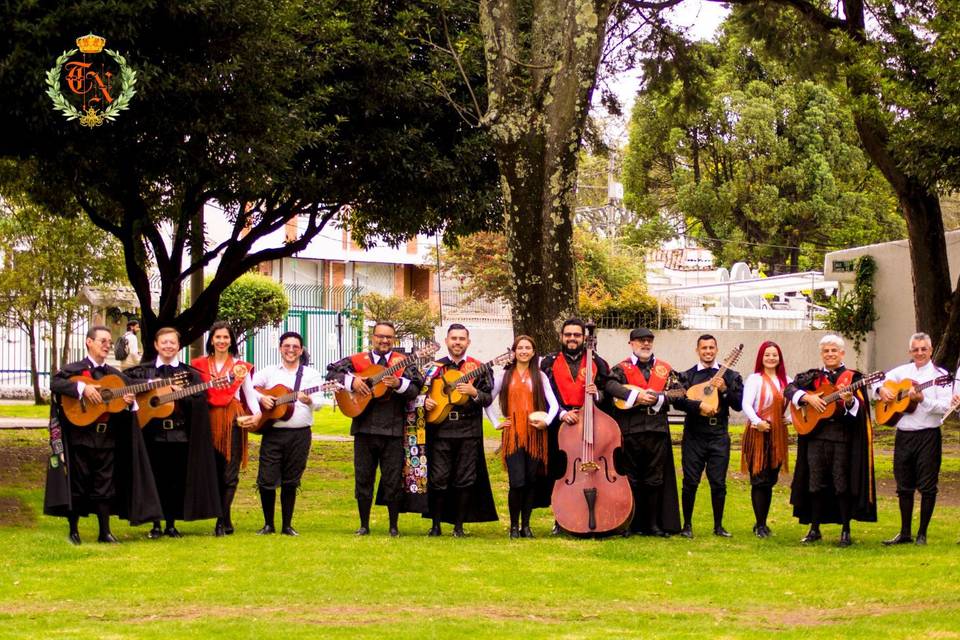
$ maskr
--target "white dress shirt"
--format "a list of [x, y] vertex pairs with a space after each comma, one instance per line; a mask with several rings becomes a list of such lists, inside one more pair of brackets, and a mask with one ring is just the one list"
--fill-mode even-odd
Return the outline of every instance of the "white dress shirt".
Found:
[[[949, 410], [951, 399], [951, 386], [932, 385], [922, 391], [923, 399], [917, 406], [913, 413], [904, 413], [896, 425], [897, 430], [914, 431], [940, 427], [944, 414]], [[937, 368], [932, 361], [919, 368], [913, 362], [896, 367], [885, 375], [885, 379], [898, 382], [909, 379], [917, 383], [927, 382], [948, 373], [944, 369]], [[872, 387], [875, 395], [883, 383], [882, 381]]]
[[[257, 370], [254, 374], [252, 384], [255, 386], [268, 388], [281, 384], [293, 390], [295, 386], [297, 369], [287, 369], [281, 363]], [[312, 405], [303, 404], [299, 399], [294, 402], [294, 412], [289, 420], [280, 420], [274, 423], [274, 428], [300, 428], [312, 426], [313, 420], [312, 412], [320, 409], [324, 392], [318, 391], [310, 395]], [[325, 381], [320, 372], [312, 367], [304, 366], [301, 380], [300, 389], [323, 385]]]

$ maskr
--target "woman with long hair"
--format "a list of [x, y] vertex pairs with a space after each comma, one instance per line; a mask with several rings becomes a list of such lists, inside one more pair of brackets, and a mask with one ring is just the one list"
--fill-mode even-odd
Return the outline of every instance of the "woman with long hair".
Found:
[[743, 399], [743, 411], [748, 420], [743, 435], [741, 449], [741, 471], [750, 475], [752, 503], [756, 519], [753, 531], [758, 538], [770, 537], [771, 532], [766, 523], [771, 503], [773, 487], [777, 482], [781, 467], [788, 471], [788, 437], [785, 416], [787, 405], [783, 395], [785, 387], [793, 380], [787, 376], [781, 349], [775, 342], [767, 341], [760, 345], [755, 362], [755, 372], [748, 377], [744, 384]]
[[[516, 359], [496, 375], [492, 395], [500, 401], [487, 407], [488, 418], [502, 434], [500, 451], [509, 479], [508, 503], [510, 515], [510, 538], [534, 538], [530, 525], [530, 518], [533, 508], [549, 506], [552, 484], [547, 475], [547, 427], [557, 414], [559, 406], [546, 375], [540, 371], [535, 342], [530, 336], [522, 335], [515, 338], [512, 348]], [[497, 404], [503, 419], [498, 419], [493, 409]]]
[[218, 321], [211, 326], [206, 344], [206, 355], [193, 360], [190, 365], [199, 372], [204, 382], [231, 374], [238, 365], [246, 369], [246, 375], [236, 377], [230, 385], [223, 387], [213, 387], [207, 390], [207, 400], [209, 407], [211, 432], [216, 460], [223, 516], [216, 521], [215, 536], [231, 535], [234, 531], [231, 515], [231, 507], [238, 484], [240, 469], [247, 466], [247, 429], [257, 423], [261, 412], [258, 400], [259, 396], [252, 384], [253, 365], [238, 359], [238, 346], [235, 332], [227, 322]]

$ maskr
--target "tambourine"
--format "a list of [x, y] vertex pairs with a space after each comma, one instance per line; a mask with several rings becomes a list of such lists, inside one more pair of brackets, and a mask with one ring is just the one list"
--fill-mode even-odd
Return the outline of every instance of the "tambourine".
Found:
[[541, 429], [547, 428], [546, 427], [548, 416], [547, 412], [541, 411], [537, 411], [529, 413], [528, 420], [532, 423], [534, 421], [538, 421], [544, 424], [544, 427], [535, 427]]

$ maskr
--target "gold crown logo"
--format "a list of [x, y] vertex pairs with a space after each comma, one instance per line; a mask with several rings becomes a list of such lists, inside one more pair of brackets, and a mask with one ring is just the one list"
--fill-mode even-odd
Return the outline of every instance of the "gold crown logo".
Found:
[[76, 43], [82, 53], [89, 54], [93, 54], [100, 53], [103, 49], [106, 42], [105, 38], [91, 33], [76, 39]]

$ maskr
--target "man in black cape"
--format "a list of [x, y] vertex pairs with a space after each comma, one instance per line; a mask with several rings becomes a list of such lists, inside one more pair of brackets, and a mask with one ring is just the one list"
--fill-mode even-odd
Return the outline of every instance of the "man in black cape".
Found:
[[[851, 546], [850, 521], [876, 522], [877, 518], [871, 425], [867, 400], [862, 388], [852, 393], [842, 394], [833, 415], [827, 419], [821, 419], [811, 433], [798, 437], [798, 450], [791, 490], [791, 500], [794, 515], [803, 524], [810, 523], [810, 529], [801, 541], [806, 544], [822, 539], [820, 525], [824, 523], [841, 524], [840, 547]], [[817, 390], [827, 383], [838, 387], [861, 381], [862, 375], [842, 364], [845, 353], [844, 341], [837, 335], [827, 335], [820, 340], [820, 352], [824, 367], [799, 373], [785, 391], [785, 398], [798, 408], [808, 404], [822, 411], [823, 403]]]
[[[623, 465], [634, 495], [635, 513], [629, 532], [661, 537], [680, 532], [681, 527], [676, 475], [668, 417], [670, 403], [665, 394], [669, 387], [679, 387], [669, 363], [653, 355], [654, 333], [643, 327], [631, 330], [629, 343], [633, 354], [613, 367], [604, 389], [609, 396], [626, 401], [630, 408], [622, 410], [613, 405], [611, 413], [620, 427], [623, 439]], [[631, 389], [627, 384], [639, 389]]]
[[[69, 540], [74, 544], [81, 544], [78, 526], [79, 518], [94, 513], [98, 516], [99, 542], [116, 543], [117, 539], [110, 530], [109, 515], [116, 515], [136, 525], [153, 520], [162, 513], [143, 438], [129, 408], [117, 413], [105, 413], [97, 417], [93, 423], [82, 427], [71, 424], [63, 409], [63, 398], [83, 399], [95, 406], [102, 401], [95, 382], [110, 374], [125, 380], [120, 371], [105, 364], [111, 345], [111, 334], [106, 326], [93, 326], [88, 332], [85, 340], [88, 354], [85, 359], [66, 365], [55, 374], [51, 381], [52, 400], [50, 418], [50, 438], [52, 453], [47, 470], [44, 509], [46, 515], [67, 518], [69, 523]], [[129, 406], [133, 406], [133, 395], [123, 397]]]
[[[468, 397], [466, 405], [454, 406], [444, 421], [427, 426], [428, 457], [430, 468], [428, 476], [428, 513], [424, 516], [433, 519], [428, 536], [441, 536], [441, 522], [454, 524], [453, 536], [464, 537], [463, 522], [498, 521], [483, 446], [483, 408], [491, 404], [493, 383], [490, 373], [486, 371], [470, 382], [458, 383], [457, 390]], [[446, 344], [449, 355], [437, 361], [435, 376], [443, 376], [446, 371], [456, 370], [465, 374], [482, 367], [483, 363], [465, 355], [470, 343], [469, 332], [465, 326], [455, 323], [448, 328]], [[428, 396], [423, 403], [428, 411], [436, 407]]]
[[[420, 392], [424, 380], [413, 361], [407, 361], [405, 366], [391, 375], [384, 377], [383, 382], [391, 391], [378, 398], [371, 398], [365, 410], [351, 421], [351, 434], [354, 438], [355, 496], [357, 501], [360, 525], [355, 534], [361, 536], [370, 534], [370, 513], [374, 498], [373, 487], [378, 465], [380, 469], [380, 479], [376, 496], [377, 504], [385, 504], [388, 509], [390, 536], [399, 536], [398, 517], [403, 506], [404, 428], [407, 417], [407, 406]], [[381, 366], [385, 369], [403, 363], [406, 358], [403, 354], [393, 350], [396, 333], [394, 324], [380, 320], [373, 328], [373, 350], [359, 353], [328, 365], [327, 379], [339, 382], [355, 393], [366, 395], [372, 393], [361, 374], [371, 366]]]
[[[164, 535], [175, 538], [182, 536], [175, 526], [176, 520], [188, 520], [213, 519], [221, 516], [221, 504], [215, 458], [210, 429], [208, 405], [205, 390], [176, 401], [173, 413], [166, 419], [153, 418], [144, 426], [143, 433], [161, 503], [165, 528], [161, 531], [160, 518], [155, 518], [148, 537], [155, 539]], [[154, 345], [158, 357], [126, 371], [130, 378], [148, 380], [172, 377], [179, 372], [188, 376], [187, 385], [201, 384], [202, 380], [198, 372], [178, 359], [180, 348], [179, 333], [173, 328], [161, 328], [156, 334]]]

